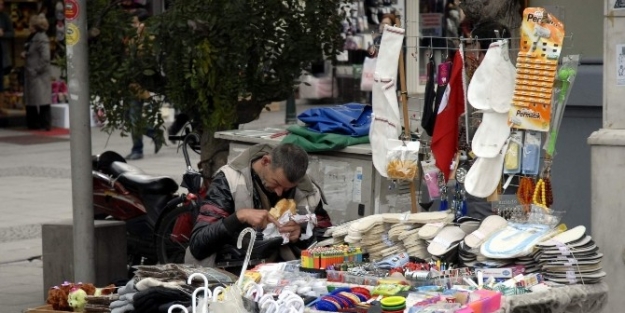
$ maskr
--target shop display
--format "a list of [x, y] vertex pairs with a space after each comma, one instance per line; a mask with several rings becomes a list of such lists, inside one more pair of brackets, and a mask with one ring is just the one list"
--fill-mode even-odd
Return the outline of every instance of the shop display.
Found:
[[[413, 313], [442, 312], [457, 313], [534, 312], [550, 306], [549, 312], [565, 312], [569, 307], [584, 308], [584, 312], [599, 312], [605, 303], [606, 286], [601, 281], [606, 274], [601, 265], [603, 255], [584, 226], [570, 227], [561, 223], [564, 212], [555, 209], [550, 174], [559, 124], [575, 75], [577, 57], [569, 58], [558, 68], [564, 26], [542, 8], [530, 8], [524, 13], [528, 23], [521, 38], [541, 50], [543, 45], [554, 51], [521, 51], [515, 67], [509, 56], [509, 40], [494, 40], [469, 83], [464, 81], [465, 75], [462, 43], [453, 63], [445, 62], [438, 67], [447, 76], [437, 84], [445, 86], [440, 101], [434, 98], [434, 76], [430, 75], [428, 105], [432, 105], [426, 125], [433, 130], [432, 159], [428, 144], [402, 137], [396, 90], [398, 59], [404, 37], [403, 29], [386, 25], [376, 63], [370, 133], [373, 164], [382, 175], [392, 180], [414, 182], [415, 178], [423, 178], [430, 197], [440, 200], [440, 206], [428, 212], [415, 212], [404, 206], [403, 213], [382, 213], [369, 215], [327, 229], [321, 240], [302, 250], [300, 260], [247, 267], [257, 235], [257, 230], [248, 227], [239, 234], [238, 246], [241, 250], [244, 236], [251, 236], [239, 277], [214, 269], [177, 265], [139, 266], [134, 278], [112, 295], [98, 295], [79, 287], [62, 294], [56, 289], [51, 291], [53, 302], [87, 312], [97, 306], [103, 312], [227, 312], [302, 313], [336, 312]], [[518, 203], [499, 206], [494, 214], [483, 219], [467, 216], [467, 194], [486, 200], [509, 187], [513, 179], [519, 183], [516, 192]], [[268, 213], [279, 222], [294, 220], [307, 227], [300, 238], [310, 238], [316, 222], [313, 214], [297, 215], [294, 202], [285, 200], [277, 203]], [[355, 117], [363, 116], [359, 106], [351, 106], [351, 110], [331, 109], [324, 113], [308, 112], [317, 127], [337, 129], [332, 121], [338, 117], [347, 121], [349, 135], [356, 135], [363, 125], [351, 125], [357, 118], [345, 118], [347, 112], [358, 111]], [[540, 122], [532, 122], [513, 110], [526, 110], [541, 105]], [[287, 243], [289, 234], [280, 234], [274, 224], [261, 231], [266, 238], [282, 236]], [[464, 115], [479, 115], [479, 123], [472, 126], [460, 117]], [[433, 61], [427, 67], [432, 72], [436, 66]], [[475, 126], [473, 137], [468, 129]]]

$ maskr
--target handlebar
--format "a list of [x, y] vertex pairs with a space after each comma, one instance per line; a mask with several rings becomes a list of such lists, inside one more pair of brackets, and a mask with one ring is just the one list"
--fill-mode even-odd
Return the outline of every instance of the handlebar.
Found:
[[191, 164], [187, 149], [188, 145], [192, 144], [192, 139], [194, 144], [199, 146], [200, 140], [199, 136], [195, 133], [192, 132], [185, 135], [183, 141], [183, 145], [182, 149], [186, 164], [188, 169], [192, 169]]

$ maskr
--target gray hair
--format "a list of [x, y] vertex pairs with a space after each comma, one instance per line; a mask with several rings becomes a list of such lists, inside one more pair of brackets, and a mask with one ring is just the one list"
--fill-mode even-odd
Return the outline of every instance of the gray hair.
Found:
[[274, 148], [270, 154], [272, 167], [275, 169], [282, 168], [288, 181], [292, 183], [297, 183], [305, 176], [309, 161], [307, 152], [299, 146], [291, 143], [283, 143], [285, 144], [280, 144]]

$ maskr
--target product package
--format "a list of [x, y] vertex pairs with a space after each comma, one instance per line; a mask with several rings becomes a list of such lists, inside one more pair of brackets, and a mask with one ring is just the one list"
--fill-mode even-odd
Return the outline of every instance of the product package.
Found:
[[525, 134], [525, 138], [523, 146], [522, 167], [522, 173], [526, 175], [537, 175], [539, 172], [540, 159], [541, 149], [541, 133], [534, 131], [527, 131]]
[[436, 165], [435, 160], [429, 160], [427, 161], [422, 161], [421, 163], [423, 171], [423, 175], [428, 191], [431, 200], [432, 199], [439, 198], [441, 195], [440, 188], [438, 183], [440, 171]]
[[554, 16], [548, 13], [544, 8], [531, 7], [525, 9], [523, 15], [523, 22], [521, 28], [521, 42], [516, 65], [517, 71], [513, 101], [509, 114], [509, 122], [513, 127], [517, 128], [547, 132], [550, 128], [552, 91], [559, 59], [565, 34], [564, 25]]
[[388, 151], [387, 156], [387, 168], [386, 168], [389, 179], [394, 179], [398, 180], [411, 181], [417, 177], [418, 171], [419, 154], [420, 142], [416, 141], [406, 141]]
[[552, 158], [555, 153], [555, 142], [556, 142], [560, 125], [568, 98], [575, 80], [580, 59], [580, 55], [570, 55], [563, 57], [562, 64], [558, 72], [553, 92], [551, 126], [549, 135], [545, 141], [545, 145], [544, 148], [548, 156]]
[[522, 153], [523, 143], [523, 131], [518, 129], [512, 131], [510, 135], [510, 140], [507, 151], [506, 150], [504, 161], [504, 174], [517, 174], [521, 172]]

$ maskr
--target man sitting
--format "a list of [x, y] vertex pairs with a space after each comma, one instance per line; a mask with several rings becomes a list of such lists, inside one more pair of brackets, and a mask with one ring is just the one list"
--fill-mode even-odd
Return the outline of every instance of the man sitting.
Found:
[[[275, 147], [262, 144], [250, 147], [226, 165], [219, 169], [213, 178], [205, 199], [196, 220], [185, 259], [185, 263], [200, 264], [204, 266], [214, 266], [217, 254], [225, 244], [235, 245], [239, 234], [243, 229], [250, 226], [261, 231], [270, 223], [278, 224], [276, 220], [269, 215], [269, 211], [280, 199], [295, 199], [299, 213], [305, 213], [306, 205], [317, 214], [318, 227], [325, 228], [331, 226], [329, 217], [322, 206], [322, 192], [306, 173], [308, 165], [308, 154], [301, 148], [292, 144], [280, 144]], [[293, 221], [278, 226], [281, 233], [289, 233], [289, 244], [281, 247], [280, 256], [282, 260], [290, 260], [298, 258], [292, 249], [299, 241], [302, 226]]]

